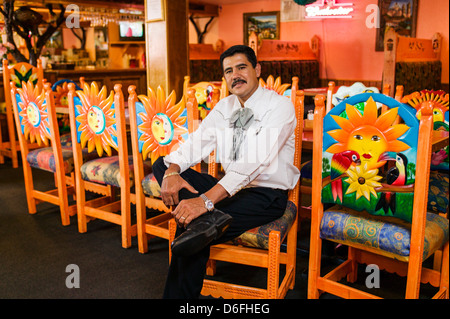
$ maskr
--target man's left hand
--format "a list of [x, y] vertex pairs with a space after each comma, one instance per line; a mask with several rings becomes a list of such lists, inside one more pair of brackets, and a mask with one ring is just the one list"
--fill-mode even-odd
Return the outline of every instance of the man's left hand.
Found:
[[203, 199], [199, 197], [194, 197], [196, 198], [187, 199], [180, 201], [176, 208], [174, 209], [172, 213], [177, 223], [181, 227], [186, 227], [193, 220], [198, 217], [207, 212]]

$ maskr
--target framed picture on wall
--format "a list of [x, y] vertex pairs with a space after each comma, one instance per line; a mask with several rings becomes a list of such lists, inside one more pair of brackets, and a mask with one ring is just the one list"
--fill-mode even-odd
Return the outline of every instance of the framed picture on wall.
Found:
[[274, 11], [272, 12], [264, 12], [244, 13], [244, 37], [243, 41], [245, 45], [248, 45], [248, 41], [250, 34], [254, 31], [257, 35], [259, 40], [266, 39], [279, 39], [280, 21], [280, 11]]
[[380, 24], [377, 29], [375, 51], [384, 51], [384, 37], [385, 33], [388, 28], [394, 28], [395, 30], [400, 36], [415, 37], [416, 33], [416, 29], [418, 5], [418, 0], [378, 0], [378, 5], [380, 12]]

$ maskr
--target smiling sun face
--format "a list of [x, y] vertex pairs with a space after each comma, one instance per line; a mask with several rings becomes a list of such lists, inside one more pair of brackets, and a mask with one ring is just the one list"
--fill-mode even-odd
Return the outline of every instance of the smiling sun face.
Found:
[[149, 87], [149, 96], [139, 95], [138, 97], [144, 106], [145, 112], [141, 112], [136, 115], [143, 121], [138, 128], [142, 133], [139, 140], [143, 142], [142, 149], [142, 155], [145, 160], [149, 155], [153, 163], [157, 158], [168, 154], [176, 148], [183, 140], [182, 135], [188, 132], [184, 125], [186, 121], [186, 117], [180, 117], [185, 107], [185, 102], [183, 98], [178, 104], [175, 104], [176, 98], [174, 90], [166, 99], [164, 90], [159, 86], [155, 94], [153, 89]]
[[105, 86], [99, 91], [96, 83], [92, 82], [90, 87], [86, 82], [82, 91], [76, 91], [81, 101], [81, 105], [75, 105], [77, 118], [76, 119], [79, 124], [78, 129], [80, 133], [80, 142], [83, 149], [87, 144], [88, 152], [92, 152], [95, 148], [100, 157], [105, 151], [110, 157], [112, 153], [111, 147], [117, 150], [118, 146], [116, 138], [117, 134], [116, 126], [115, 111], [113, 101], [113, 91], [107, 97], [107, 91]]
[[49, 145], [49, 139], [51, 139], [50, 132], [50, 126], [48, 120], [47, 108], [45, 102], [45, 95], [44, 91], [40, 92], [31, 82], [22, 82], [22, 88], [18, 88], [17, 91], [19, 93], [21, 100], [18, 104], [20, 109], [19, 114], [22, 119], [21, 124], [25, 138], [29, 138], [31, 143], [37, 142], [39, 146], [43, 144]]
[[329, 147], [326, 151], [332, 153], [339, 153], [348, 150], [353, 150], [359, 153], [362, 165], [367, 165], [367, 169], [372, 169], [377, 168], [385, 164], [385, 161], [378, 161], [381, 155], [385, 152], [401, 152], [410, 148], [407, 144], [397, 139], [403, 135], [409, 128], [406, 124], [394, 124], [397, 114], [398, 108], [393, 108], [383, 113], [378, 118], [377, 105], [370, 97], [366, 104], [363, 115], [359, 112], [355, 106], [347, 104], [346, 111], [348, 119], [339, 116], [331, 115], [336, 122], [341, 128], [329, 131], [328, 134], [338, 142]]

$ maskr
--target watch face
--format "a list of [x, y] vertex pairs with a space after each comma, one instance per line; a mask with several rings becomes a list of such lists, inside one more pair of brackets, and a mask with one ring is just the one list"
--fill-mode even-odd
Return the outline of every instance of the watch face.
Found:
[[209, 200], [205, 202], [206, 206], [206, 207], [209, 211], [213, 209], [214, 207], [213, 203], [211, 203], [213, 202]]

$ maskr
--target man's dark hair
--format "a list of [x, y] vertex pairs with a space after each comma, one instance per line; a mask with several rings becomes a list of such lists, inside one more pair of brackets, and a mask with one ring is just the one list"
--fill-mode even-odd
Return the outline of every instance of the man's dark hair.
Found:
[[240, 53], [245, 54], [248, 60], [254, 68], [256, 67], [257, 63], [257, 59], [254, 51], [251, 47], [244, 45], [236, 45], [229, 48], [221, 54], [220, 58], [220, 62], [222, 70], [223, 70], [223, 60], [228, 57], [233, 56], [236, 54]]

